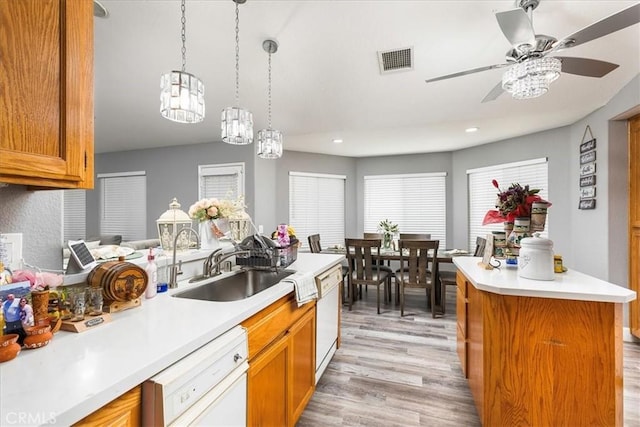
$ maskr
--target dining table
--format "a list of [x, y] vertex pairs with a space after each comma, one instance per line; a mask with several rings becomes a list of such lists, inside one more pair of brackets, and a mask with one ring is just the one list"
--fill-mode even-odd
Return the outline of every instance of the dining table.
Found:
[[[455, 249], [438, 249], [437, 258], [438, 266], [440, 263], [449, 264], [453, 264], [453, 259], [458, 256], [472, 256], [474, 255], [465, 250]], [[379, 253], [372, 256], [376, 259], [389, 264], [392, 261], [400, 261], [401, 257], [400, 251], [395, 248], [385, 248], [381, 247]], [[341, 254], [346, 256], [346, 250], [344, 246], [336, 245], [321, 250], [321, 253]], [[440, 286], [434, 286], [436, 304], [441, 313], [443, 313], [442, 306], [442, 298]], [[408, 251], [405, 251], [404, 255], [408, 257]], [[400, 300], [399, 299], [398, 295], [396, 295], [396, 301]], [[440, 271], [439, 265], [436, 271]]]

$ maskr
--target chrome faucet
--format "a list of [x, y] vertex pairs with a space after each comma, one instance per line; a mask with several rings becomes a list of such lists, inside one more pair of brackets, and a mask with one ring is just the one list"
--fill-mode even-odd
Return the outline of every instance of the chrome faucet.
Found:
[[186, 227], [179, 230], [174, 239], [173, 245], [173, 249], [172, 264], [170, 269], [170, 273], [169, 288], [177, 288], [177, 276], [183, 272], [180, 269], [179, 265], [176, 265], [176, 254], [177, 242], [180, 235], [185, 231], [191, 233], [192, 231], [196, 238], [197, 246], [200, 247], [200, 239], [199, 235], [197, 231], [190, 227]]
[[203, 278], [207, 278], [211, 276], [212, 265], [214, 256], [221, 251], [222, 251], [222, 248], [217, 248], [219, 249], [216, 249], [208, 256], [204, 262], [203, 269]]
[[220, 266], [224, 261], [233, 256], [240, 255], [249, 255], [251, 251], [240, 249], [236, 249], [231, 252], [225, 253], [220, 248], [211, 254], [205, 262], [205, 268], [204, 272], [205, 277], [209, 277], [214, 276], [221, 274]]

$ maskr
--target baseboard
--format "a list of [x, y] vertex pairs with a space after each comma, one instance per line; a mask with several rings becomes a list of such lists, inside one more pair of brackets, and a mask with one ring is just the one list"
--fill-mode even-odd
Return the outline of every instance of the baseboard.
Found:
[[623, 341], [626, 342], [636, 343], [640, 344], [640, 339], [637, 338], [631, 334], [630, 329], [629, 327], [623, 327]]

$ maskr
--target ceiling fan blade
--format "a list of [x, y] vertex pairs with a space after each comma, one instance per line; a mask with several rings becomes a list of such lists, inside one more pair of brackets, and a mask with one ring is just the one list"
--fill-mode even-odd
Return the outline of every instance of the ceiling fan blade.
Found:
[[574, 47], [625, 28], [640, 22], [640, 3], [623, 10], [592, 24], [585, 28], [560, 40], [556, 45], [561, 49], [563, 48]]
[[502, 87], [502, 82], [500, 82], [483, 98], [484, 99], [480, 102], [483, 103], [495, 100], [498, 97], [505, 91]]
[[509, 66], [510, 64], [504, 63], [506, 64], [499, 64], [472, 69], [464, 71], [446, 75], [430, 79], [424, 80], [428, 83], [448, 79], [452, 78], [466, 75], [488, 70], [501, 68]]
[[562, 64], [561, 68], [562, 72], [583, 76], [594, 77], [602, 77], [620, 66], [619, 65], [604, 61], [586, 58], [568, 57], [556, 57], [562, 60]]
[[520, 8], [496, 13], [495, 16], [502, 31], [512, 46], [517, 47], [523, 44], [527, 44], [532, 47], [536, 47], [536, 41], [535, 34], [532, 23], [524, 10]]

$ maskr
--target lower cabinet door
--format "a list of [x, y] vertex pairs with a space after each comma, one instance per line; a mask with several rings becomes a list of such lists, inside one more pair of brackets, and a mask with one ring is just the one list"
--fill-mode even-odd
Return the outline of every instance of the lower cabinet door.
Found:
[[74, 424], [74, 427], [82, 426], [83, 427], [99, 427], [103, 426], [124, 427], [136, 427], [141, 425], [142, 401], [142, 386], [137, 386], [115, 399], [103, 407]]
[[247, 386], [248, 400], [247, 425], [253, 427], [262, 426], [267, 427], [288, 425], [288, 407], [287, 396], [288, 387], [287, 380], [290, 363], [289, 339], [288, 335], [284, 335], [251, 362], [248, 371], [248, 382]]
[[289, 382], [291, 399], [290, 426], [294, 425], [304, 410], [308, 402], [311, 398], [315, 390], [315, 369], [316, 363], [315, 359], [316, 353], [315, 346], [316, 342], [315, 338], [316, 334], [316, 308], [310, 310], [289, 329], [290, 355], [291, 368], [289, 372]]

